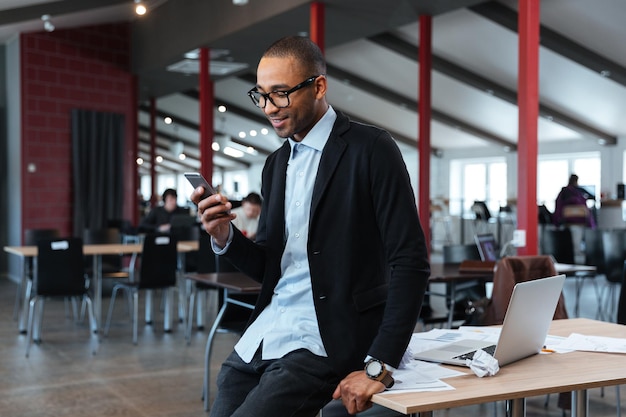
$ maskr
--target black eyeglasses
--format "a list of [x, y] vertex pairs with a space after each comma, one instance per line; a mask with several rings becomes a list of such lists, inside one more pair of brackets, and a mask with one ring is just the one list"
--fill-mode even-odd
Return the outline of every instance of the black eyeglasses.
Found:
[[309, 78], [292, 88], [286, 91], [274, 91], [267, 93], [259, 92], [255, 87], [250, 90], [247, 93], [254, 105], [260, 108], [265, 108], [268, 100], [277, 108], [284, 108], [289, 107], [290, 103], [289, 95], [294, 92], [307, 86], [312, 84], [321, 75], [317, 75]]

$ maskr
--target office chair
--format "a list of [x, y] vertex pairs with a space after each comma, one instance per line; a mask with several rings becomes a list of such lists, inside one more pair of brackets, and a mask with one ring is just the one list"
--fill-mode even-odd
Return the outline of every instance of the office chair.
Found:
[[[450, 286], [445, 284], [438, 284], [446, 287], [445, 292], [438, 290], [431, 290], [431, 283], [425, 295], [422, 311], [420, 314], [420, 320], [424, 326], [442, 325], [449, 321], [449, 311], [453, 311], [452, 322], [466, 321], [468, 318], [468, 313], [467, 308], [472, 302], [484, 298], [486, 293], [484, 281], [476, 280], [456, 284], [454, 300], [452, 297]], [[459, 265], [466, 260], [481, 260], [480, 255], [476, 243], [466, 244], [443, 245], [443, 263]], [[435, 314], [433, 308], [439, 303], [433, 302], [433, 297], [443, 298], [445, 304], [443, 314]]]
[[118, 283], [113, 287], [112, 294], [105, 327], [104, 334], [108, 335], [117, 292], [121, 290], [125, 291], [132, 300], [132, 310], [131, 314], [132, 326], [132, 338], [133, 344], [137, 345], [137, 339], [139, 315], [139, 294], [141, 290], [149, 291], [157, 289], [161, 289], [166, 300], [166, 317], [169, 317], [170, 303], [170, 298], [169, 290], [176, 286], [177, 268], [177, 243], [175, 238], [169, 235], [157, 234], [148, 234], [144, 240], [138, 276], [135, 282]]
[[[24, 303], [24, 309], [26, 312], [28, 300], [30, 297], [30, 288], [32, 287], [33, 269], [33, 258], [23, 258], [23, 273], [27, 280], [27, 285], [26, 289], [22, 287], [22, 280], [19, 281], [17, 289], [13, 315], [14, 320], [18, 317], [18, 312]], [[26, 246], [35, 246], [40, 239], [47, 239], [60, 237], [60, 232], [56, 229], [26, 229], [24, 233], [24, 240], [23, 244]], [[23, 297], [25, 301], [21, 301]]]
[[[34, 295], [30, 301], [28, 320], [27, 335], [28, 340], [26, 352], [28, 358], [30, 347], [34, 339], [33, 332], [37, 329], [37, 339], [40, 339], [40, 329], [42, 321], [45, 299], [51, 297], [81, 297], [86, 303], [89, 313], [90, 325], [89, 329], [96, 328], [92, 301], [87, 292], [83, 263], [83, 244], [80, 238], [58, 238], [52, 239], [39, 240], [37, 244], [38, 248], [38, 256], [35, 268], [36, 272], [33, 287]], [[98, 345], [97, 336], [93, 351], [94, 355]]]
[[602, 315], [604, 319], [611, 321], [615, 321], [617, 290], [622, 284], [623, 279], [624, 263], [626, 251], [626, 229], [616, 229], [612, 230], [602, 230], [602, 240], [604, 268], [604, 274], [606, 278], [606, 285], [602, 292], [602, 304], [605, 308]]
[[[497, 325], [502, 324], [515, 284], [536, 279], [557, 275], [553, 258], [548, 255], [539, 255], [535, 256], [513, 256], [503, 258], [497, 262], [494, 272], [492, 296], [487, 305], [480, 321], [480, 325]], [[555, 320], [568, 318], [564, 297], [561, 293], [554, 314]], [[558, 406], [563, 409], [571, 409], [571, 392], [559, 394]], [[549, 400], [549, 395], [546, 395], [546, 407]]]
[[[122, 237], [119, 229], [111, 227], [100, 229], [85, 229], [83, 232], [83, 242], [85, 245], [98, 244], [103, 244], [122, 243]], [[130, 279], [132, 271], [128, 268], [124, 267], [123, 262], [124, 257], [120, 255], [106, 255], [102, 257], [102, 278], [126, 279]], [[90, 258], [88, 258], [85, 265], [86, 271], [89, 276], [93, 276], [92, 263]]]
[[[553, 256], [555, 262], [567, 264], [576, 264], [574, 246], [572, 233], [570, 227], [562, 227], [560, 228], [547, 228], [542, 231], [541, 242], [542, 254]], [[580, 294], [584, 285], [585, 279], [590, 279], [594, 287], [598, 303], [597, 318], [601, 317], [601, 293], [596, 281], [598, 271], [594, 272], [577, 272], [574, 276], [576, 285], [575, 288], [576, 299], [575, 297], [574, 315], [579, 316], [579, 306]], [[600, 263], [592, 257], [602, 250], [600, 235], [595, 234], [596, 230], [586, 229], [584, 238], [588, 240], [589, 250], [585, 252], [586, 256], [586, 262], [594, 262], [587, 265], [593, 265], [593, 263]]]
[[[194, 312], [196, 312], [197, 318], [197, 326], [198, 330], [204, 329], [204, 319], [206, 300], [208, 291], [214, 289], [199, 282], [192, 282], [193, 287], [190, 293], [187, 320], [187, 325], [186, 334], [187, 344], [191, 343], [191, 332], [193, 324]], [[210, 235], [204, 231], [200, 231], [198, 238], [199, 242], [196, 261], [196, 273], [210, 273], [217, 272], [217, 257], [211, 248]], [[195, 304], [196, 298], [198, 299], [197, 308]]]

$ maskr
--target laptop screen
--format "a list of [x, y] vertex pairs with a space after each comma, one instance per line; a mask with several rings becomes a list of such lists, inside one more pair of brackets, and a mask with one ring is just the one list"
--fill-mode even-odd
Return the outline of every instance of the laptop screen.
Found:
[[498, 257], [497, 245], [496, 243], [495, 236], [491, 233], [487, 233], [485, 234], [479, 234], [475, 235], [475, 240], [478, 247], [479, 253], [482, 261], [497, 261]]

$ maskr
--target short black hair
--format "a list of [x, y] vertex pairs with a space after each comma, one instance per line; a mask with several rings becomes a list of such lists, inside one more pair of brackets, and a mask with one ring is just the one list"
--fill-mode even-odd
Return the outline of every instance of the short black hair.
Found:
[[242, 201], [242, 203], [245, 202], [256, 205], [262, 205], [262, 200], [261, 196], [257, 193], [253, 192], [250, 192]]
[[326, 75], [326, 61], [320, 48], [310, 38], [301, 36], [289, 36], [280, 39], [269, 46], [262, 57], [281, 57], [279, 58], [294, 57], [301, 64], [303, 69], [311, 76], [322, 75]]
[[167, 196], [169, 195], [172, 196], [177, 199], [177, 194], [176, 190], [169, 188], [165, 190], [164, 191], [162, 194], [162, 200], [165, 201]]

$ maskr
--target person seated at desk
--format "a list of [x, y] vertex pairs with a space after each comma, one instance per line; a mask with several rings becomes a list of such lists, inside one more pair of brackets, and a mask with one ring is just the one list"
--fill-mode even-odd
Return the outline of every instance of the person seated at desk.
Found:
[[162, 204], [151, 209], [147, 216], [144, 217], [139, 226], [139, 232], [149, 233], [152, 232], [169, 232], [171, 227], [171, 218], [175, 215], [189, 215], [189, 210], [183, 207], [178, 206], [177, 201], [177, 194], [176, 190], [169, 188], [164, 191], [162, 195]]
[[243, 199], [241, 207], [236, 208], [230, 211], [237, 216], [232, 222], [234, 226], [238, 228], [245, 236], [252, 240], [255, 240], [258, 226], [259, 217], [261, 212], [262, 200], [259, 194], [252, 192]]

